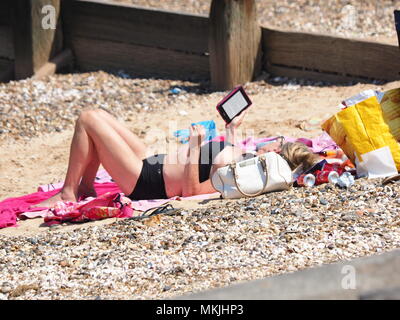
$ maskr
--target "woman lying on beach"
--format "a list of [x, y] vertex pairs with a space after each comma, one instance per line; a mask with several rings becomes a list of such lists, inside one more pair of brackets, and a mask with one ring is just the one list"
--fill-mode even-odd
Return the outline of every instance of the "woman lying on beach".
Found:
[[[90, 196], [97, 197], [93, 186], [98, 169], [101, 163], [123, 193], [133, 200], [156, 199], [162, 199], [177, 196], [189, 196], [216, 192], [211, 183], [210, 176], [220, 167], [242, 160], [245, 155], [241, 149], [235, 146], [236, 132], [244, 117], [245, 111], [226, 126], [226, 137], [225, 142], [210, 142], [202, 146], [205, 133], [204, 126], [191, 126], [189, 143], [183, 146], [174, 153], [156, 155], [146, 158], [146, 145], [132, 132], [107, 112], [101, 109], [82, 111], [76, 123], [71, 145], [68, 167], [64, 184], [60, 192], [37, 206], [50, 207], [58, 201], [71, 201], [75, 202]], [[285, 143], [283, 140], [267, 144], [258, 150], [258, 154], [273, 151], [281, 154], [288, 162], [292, 170], [301, 165], [306, 169], [312, 166], [316, 160], [315, 155], [309, 151], [307, 147], [300, 143]]]

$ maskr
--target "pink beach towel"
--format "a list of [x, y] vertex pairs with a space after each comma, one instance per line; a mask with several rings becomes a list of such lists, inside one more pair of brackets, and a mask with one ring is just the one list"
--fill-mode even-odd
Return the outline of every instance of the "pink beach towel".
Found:
[[110, 218], [128, 218], [133, 216], [135, 210], [140, 211], [144, 211], [158, 207], [171, 200], [206, 199], [215, 194], [207, 195], [209, 194], [183, 198], [175, 197], [169, 199], [151, 200], [145, 200], [138, 204], [139, 201], [132, 201], [121, 193], [107, 193], [95, 198], [89, 198], [83, 201], [77, 203], [69, 202], [58, 202], [53, 209], [48, 209], [44, 217], [44, 221], [49, 225], [53, 224], [57, 224], [68, 221], [69, 222], [79, 222], [99, 220]]
[[[64, 203], [64, 207], [69, 209], [63, 212], [60, 210], [57, 215], [48, 208], [40, 207], [29, 208], [30, 207], [55, 195], [61, 189], [56, 189], [48, 192], [40, 191], [19, 197], [5, 199], [0, 204], [0, 229], [3, 228], [16, 226], [17, 219], [36, 218], [41, 217], [48, 221], [52, 220], [65, 221], [77, 221], [87, 218], [95, 221], [98, 213], [93, 211], [85, 215], [83, 211], [73, 211], [77, 208], [80, 208], [88, 202], [88, 199], [75, 203], [61, 202], [60, 206]], [[169, 199], [141, 200], [131, 202], [129, 207], [133, 210], [144, 211], [160, 206], [172, 200], [201, 200], [219, 196], [219, 193], [206, 194], [189, 197], [173, 197]], [[101, 196], [107, 194], [115, 194], [119, 193], [123, 195], [117, 185], [111, 181], [104, 183], [95, 183], [94, 186], [98, 195], [93, 201], [97, 200], [102, 201]], [[123, 214], [116, 210], [109, 209], [110, 216], [121, 218], [128, 216], [125, 210]], [[102, 203], [95, 206], [97, 207], [107, 207]], [[93, 207], [95, 202], [91, 202]], [[53, 219], [48, 218], [53, 216]]]
[[[51, 197], [60, 191], [60, 189], [56, 189], [49, 192], [40, 191], [30, 194], [18, 197], [8, 198], [0, 202], [0, 228], [10, 227], [16, 225], [16, 221], [20, 214], [27, 212], [33, 213], [38, 211], [42, 211], [47, 208], [40, 207], [30, 208], [31, 206], [41, 202]], [[107, 192], [115, 192], [113, 193], [121, 192], [118, 186], [114, 183], [95, 183], [94, 186], [96, 191], [99, 196]]]

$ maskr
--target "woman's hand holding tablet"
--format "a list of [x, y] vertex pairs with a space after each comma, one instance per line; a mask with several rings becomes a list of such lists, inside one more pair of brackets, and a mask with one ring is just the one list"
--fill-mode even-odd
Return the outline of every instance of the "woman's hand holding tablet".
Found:
[[225, 121], [227, 125], [236, 117], [249, 107], [252, 103], [251, 101], [245, 92], [242, 86], [238, 86], [227, 95], [217, 106], [217, 110]]

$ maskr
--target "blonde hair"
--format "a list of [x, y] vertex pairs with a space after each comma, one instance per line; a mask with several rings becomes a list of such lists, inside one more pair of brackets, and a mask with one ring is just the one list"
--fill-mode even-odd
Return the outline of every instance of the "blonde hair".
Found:
[[313, 153], [309, 150], [307, 146], [302, 143], [297, 142], [293, 143], [292, 142], [288, 142], [282, 145], [280, 154], [288, 163], [291, 169], [293, 170], [297, 169], [301, 164], [302, 170], [305, 171], [312, 167], [319, 160], [319, 156]]

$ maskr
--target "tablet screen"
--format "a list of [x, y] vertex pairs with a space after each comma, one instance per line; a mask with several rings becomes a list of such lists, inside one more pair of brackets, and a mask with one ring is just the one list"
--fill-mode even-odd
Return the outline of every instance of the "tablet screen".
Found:
[[248, 103], [244, 97], [241, 91], [239, 90], [228, 99], [222, 106], [229, 118], [232, 119], [245, 108], [248, 106]]

